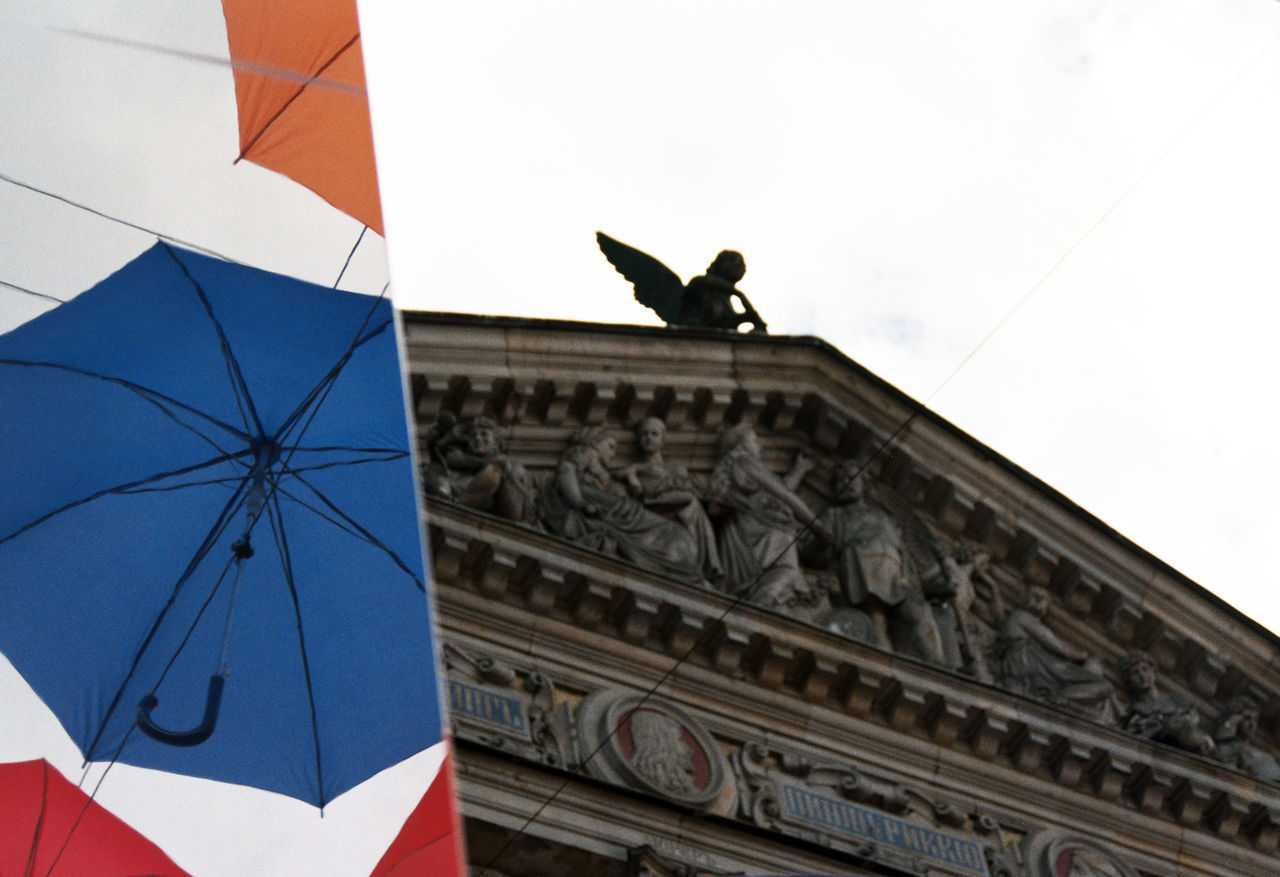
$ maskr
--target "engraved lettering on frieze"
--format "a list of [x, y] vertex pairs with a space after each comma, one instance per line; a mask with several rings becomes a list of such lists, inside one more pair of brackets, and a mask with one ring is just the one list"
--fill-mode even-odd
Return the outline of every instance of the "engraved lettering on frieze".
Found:
[[781, 819], [821, 828], [845, 836], [888, 846], [944, 865], [987, 877], [988, 871], [982, 846], [974, 841], [866, 808], [852, 802], [826, 795], [804, 786], [783, 780], [779, 782]]
[[487, 689], [454, 680], [449, 680], [450, 708], [454, 715], [466, 716], [508, 731], [526, 733], [529, 727], [526, 705], [516, 698]]

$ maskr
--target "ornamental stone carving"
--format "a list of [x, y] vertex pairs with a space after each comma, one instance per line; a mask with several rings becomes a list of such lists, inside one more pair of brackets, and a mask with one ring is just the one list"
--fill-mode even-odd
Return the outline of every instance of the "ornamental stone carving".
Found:
[[1030, 877], [1139, 877], [1139, 873], [1102, 843], [1059, 829], [1045, 829], [1028, 835], [1022, 843]]
[[868, 616], [874, 623], [875, 643], [883, 648], [893, 649], [895, 641], [906, 654], [943, 665], [946, 659], [935, 615], [927, 603], [919, 572], [912, 561], [900, 526], [890, 515], [866, 502], [866, 490], [859, 464], [853, 460], [844, 460], [835, 467], [831, 479], [835, 499], [833, 505], [819, 517], [816, 532], [829, 546], [818, 555], [834, 567], [844, 603]]
[[[864, 859], [915, 873], [940, 873], [970, 877], [996, 877], [990, 863], [1007, 859], [998, 823], [988, 817], [978, 817], [945, 802], [935, 801], [901, 784], [871, 776], [852, 766], [819, 765], [759, 741], [745, 743], [732, 762], [739, 779], [739, 815], [763, 828], [843, 850]], [[970, 831], [990, 836], [981, 840]]]
[[625, 477], [625, 471], [612, 469], [617, 441], [602, 427], [590, 427], [580, 432], [563, 456], [539, 497], [541, 520], [549, 531], [589, 548], [617, 555], [641, 567], [687, 583], [703, 583], [697, 548], [688, 532], [677, 522], [647, 509], [637, 500], [629, 495], [619, 479]]
[[534, 490], [532, 480], [521, 464], [505, 454], [500, 444], [498, 426], [490, 417], [481, 416], [462, 423], [451, 412], [442, 411], [428, 429], [425, 440], [429, 460], [424, 475], [424, 487], [429, 494], [455, 501], [463, 505], [520, 522], [531, 522], [534, 518]]
[[755, 431], [746, 424], [736, 424], [725, 431], [721, 443], [722, 456], [711, 477], [708, 496], [712, 514], [719, 522], [718, 534], [726, 591], [768, 608], [791, 609], [800, 606], [812, 607], [817, 600], [810, 583], [802, 570], [797, 544], [802, 525], [814, 522], [814, 513], [795, 491], [803, 477], [814, 465], [807, 456], [800, 455], [789, 474], [781, 478], [767, 468], [761, 458], [761, 446]]
[[1044, 587], [1032, 586], [1024, 594], [1020, 605], [1008, 612], [1001, 622], [995, 645], [995, 664], [999, 684], [1016, 692], [1079, 710], [1100, 719], [1115, 692], [1103, 674], [1101, 664], [1085, 650], [1066, 643], [1056, 636], [1043, 621], [1050, 607], [1050, 596]]
[[1119, 723], [1124, 729], [1140, 736], [1200, 754], [1211, 754], [1215, 747], [1213, 739], [1201, 726], [1200, 716], [1194, 708], [1172, 695], [1159, 689], [1156, 682], [1156, 665], [1150, 656], [1142, 652], [1131, 652], [1121, 664], [1122, 683], [1128, 703]]
[[578, 758], [588, 773], [600, 779], [654, 794], [683, 804], [720, 812], [730, 812], [735, 789], [724, 757], [713, 738], [685, 711], [660, 699], [618, 690], [604, 690], [588, 694], [577, 707], [575, 718], [579, 749]]
[[648, 509], [677, 521], [688, 534], [695, 548], [697, 562], [702, 576], [708, 583], [717, 584], [724, 578], [713, 528], [701, 501], [701, 491], [690, 476], [685, 466], [665, 459], [664, 450], [667, 427], [659, 417], [647, 417], [636, 426], [636, 438], [641, 460], [625, 469], [626, 483], [631, 494]]
[[1258, 702], [1254, 698], [1244, 695], [1232, 699], [1221, 714], [1215, 734], [1216, 751], [1215, 757], [1232, 767], [1263, 781], [1280, 784], [1280, 766], [1275, 757], [1251, 743], [1251, 739], [1258, 729], [1260, 714]]

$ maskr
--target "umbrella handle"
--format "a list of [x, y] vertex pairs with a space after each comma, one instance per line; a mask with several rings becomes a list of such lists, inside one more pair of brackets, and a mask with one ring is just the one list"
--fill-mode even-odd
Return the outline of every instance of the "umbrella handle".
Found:
[[216, 723], [226, 677], [220, 673], [213, 675], [210, 679], [204, 715], [201, 724], [187, 731], [172, 731], [162, 728], [154, 723], [151, 718], [151, 712], [158, 704], [158, 700], [153, 694], [149, 694], [140, 701], [137, 712], [137, 724], [145, 734], [162, 743], [177, 746], [192, 746], [200, 744], [209, 738], [214, 730]]

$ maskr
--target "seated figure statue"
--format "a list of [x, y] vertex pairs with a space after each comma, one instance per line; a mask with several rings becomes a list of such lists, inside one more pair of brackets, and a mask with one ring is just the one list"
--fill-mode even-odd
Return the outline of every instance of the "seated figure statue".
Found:
[[1199, 754], [1211, 754], [1215, 748], [1214, 739], [1200, 727], [1200, 716], [1193, 707], [1160, 690], [1156, 683], [1156, 668], [1153, 659], [1143, 652], [1134, 652], [1126, 656], [1121, 666], [1122, 683], [1129, 702], [1120, 722], [1122, 728], [1137, 735]]
[[630, 493], [648, 509], [677, 521], [687, 532], [695, 545], [698, 563], [704, 579], [713, 584], [724, 578], [713, 528], [700, 499], [698, 491], [685, 466], [665, 460], [663, 456], [666, 433], [666, 424], [658, 417], [647, 417], [636, 426], [636, 435], [641, 461], [626, 468], [626, 480]]
[[610, 468], [617, 443], [603, 427], [589, 427], [580, 432], [562, 458], [539, 497], [540, 519], [550, 532], [591, 548], [618, 555], [646, 569], [689, 583], [703, 584], [695, 543], [681, 525], [648, 509], [629, 495]]
[[1044, 587], [1032, 586], [1024, 594], [1020, 605], [1007, 613], [1000, 624], [995, 646], [996, 675], [999, 684], [1014, 691], [1053, 703], [1072, 707], [1094, 714], [1101, 714], [1113, 689], [1103, 674], [1100, 662], [1083, 649], [1063, 642], [1043, 622], [1051, 604], [1049, 594]]
[[1215, 736], [1216, 748], [1215, 756], [1226, 764], [1260, 780], [1272, 783], [1280, 783], [1280, 766], [1275, 757], [1251, 743], [1251, 739], [1259, 726], [1260, 714], [1258, 702], [1247, 694], [1231, 699], [1221, 716]]
[[488, 416], [479, 416], [465, 423], [459, 423], [450, 412], [441, 412], [427, 432], [426, 443], [429, 459], [426, 476], [426, 489], [430, 493], [451, 499], [463, 505], [516, 521], [529, 522], [534, 519], [534, 492], [531, 478], [521, 464], [504, 453], [499, 442], [497, 424]]

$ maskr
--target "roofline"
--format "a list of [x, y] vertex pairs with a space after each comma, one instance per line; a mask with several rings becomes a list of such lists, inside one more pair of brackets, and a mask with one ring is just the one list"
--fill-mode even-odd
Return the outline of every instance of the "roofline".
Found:
[[935, 426], [971, 447], [977, 454], [1050, 499], [1070, 514], [1100, 534], [1119, 543], [1219, 609], [1225, 611], [1280, 647], [1280, 636], [1176, 569], [1088, 511], [1061, 492], [1002, 455], [860, 364], [825, 340], [813, 335], [773, 335], [755, 332], [746, 333], [716, 329], [606, 323], [524, 317], [480, 315], [452, 312], [404, 310], [402, 314], [405, 322], [549, 331], [591, 332], [642, 338], [650, 338], [730, 341], [739, 344], [811, 347], [858, 374]]

